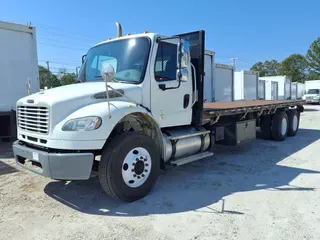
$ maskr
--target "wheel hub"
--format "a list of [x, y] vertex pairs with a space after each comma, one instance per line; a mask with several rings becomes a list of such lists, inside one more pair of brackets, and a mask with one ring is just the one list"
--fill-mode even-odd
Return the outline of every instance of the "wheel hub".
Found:
[[147, 179], [149, 177], [151, 169], [151, 158], [149, 153], [146, 149], [139, 147], [132, 149], [126, 156], [123, 163], [122, 172], [122, 176], [125, 183], [130, 187], [138, 187], [142, 185]]
[[136, 175], [140, 175], [144, 172], [145, 168], [145, 166], [144, 161], [138, 160], [135, 164], [133, 169]]

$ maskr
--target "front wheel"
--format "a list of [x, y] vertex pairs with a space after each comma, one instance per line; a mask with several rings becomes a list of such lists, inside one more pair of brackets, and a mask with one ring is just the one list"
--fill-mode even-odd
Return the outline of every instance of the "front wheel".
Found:
[[125, 132], [117, 136], [108, 143], [102, 154], [99, 166], [99, 177], [100, 183], [105, 192], [114, 198], [129, 202], [137, 200], [147, 195], [153, 187], [158, 177], [160, 166], [160, 155], [157, 146], [151, 137], [143, 133], [137, 132]]

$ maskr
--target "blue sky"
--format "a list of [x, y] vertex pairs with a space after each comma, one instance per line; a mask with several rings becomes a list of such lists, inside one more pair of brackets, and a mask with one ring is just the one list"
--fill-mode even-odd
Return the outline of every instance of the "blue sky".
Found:
[[108, 38], [116, 35], [115, 21], [119, 21], [122, 25], [124, 33], [139, 33], [144, 31], [157, 32], [165, 35], [169, 35], [202, 29], [206, 31], [206, 49], [216, 51], [216, 62], [220, 63], [231, 64], [230, 57], [238, 57], [237, 69], [249, 69], [255, 62], [273, 59], [282, 60], [290, 54], [295, 53], [305, 54], [309, 46], [320, 34], [320, 0], [261, 0], [204, 0], [200, 1], [163, 0], [159, 1], [137, 0], [118, 0], [114, 1], [102, 0], [83, 1], [65, 0], [44, 1], [30, 0], [25, 1], [14, 0], [6, 1], [2, 0], [0, 11], [0, 20], [21, 23], [31, 22], [37, 29], [38, 51], [39, 64], [45, 65], [44, 61], [49, 60], [52, 71], [56, 71], [63, 66], [72, 71], [81, 64], [81, 56], [94, 44]]

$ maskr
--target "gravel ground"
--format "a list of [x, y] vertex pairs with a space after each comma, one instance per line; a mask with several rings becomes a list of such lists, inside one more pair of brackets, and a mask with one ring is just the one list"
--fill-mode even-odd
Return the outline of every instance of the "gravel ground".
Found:
[[289, 138], [283, 142], [266, 141], [259, 139], [249, 144], [236, 148], [219, 148], [213, 157], [176, 168], [172, 168], [162, 173], [153, 191], [145, 198], [133, 203], [123, 203], [111, 199], [102, 192], [97, 177], [86, 181], [58, 182], [25, 172], [15, 165], [9, 144], [0, 143], [0, 239], [148, 239], [300, 239], [320, 239], [320, 163], [319, 158], [320, 140], [320, 106], [307, 106], [301, 117], [300, 130], [295, 138]]

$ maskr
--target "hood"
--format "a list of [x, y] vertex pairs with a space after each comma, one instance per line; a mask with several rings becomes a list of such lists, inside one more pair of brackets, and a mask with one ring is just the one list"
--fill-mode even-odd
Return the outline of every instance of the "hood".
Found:
[[[33, 104], [38, 104], [53, 105], [58, 103], [65, 102], [72, 100], [89, 99], [94, 101], [97, 100], [105, 100], [101, 95], [106, 89], [104, 82], [88, 82], [82, 83], [68, 85], [54, 88], [42, 91], [23, 98], [18, 101], [18, 103], [25, 103], [29, 100], [33, 101]], [[140, 86], [131, 84], [117, 83], [107, 83], [112, 87], [117, 90], [124, 93], [127, 96], [140, 103], [141, 103], [142, 99], [141, 90]], [[112, 89], [109, 89], [109, 98], [115, 97], [113, 93]], [[129, 101], [122, 97], [124, 101]], [[120, 97], [117, 93], [116, 96]], [[94, 97], [96, 94], [97, 98]]]
[[[50, 113], [50, 117], [51, 127], [64, 119], [75, 111], [83, 107], [96, 103], [107, 101], [105, 96], [106, 88], [104, 82], [89, 82], [85, 83], [81, 83], [68, 85], [55, 88], [36, 93], [32, 95], [24, 97], [17, 102], [17, 105], [25, 105], [34, 106], [36, 105], [49, 107]], [[128, 97], [139, 103], [142, 103], [142, 90], [140, 85], [129, 84], [112, 82], [108, 84], [115, 89], [121, 92]], [[110, 101], [116, 98], [117, 101], [129, 101], [128, 99], [114, 92], [113, 90], [109, 89], [109, 93]]]

